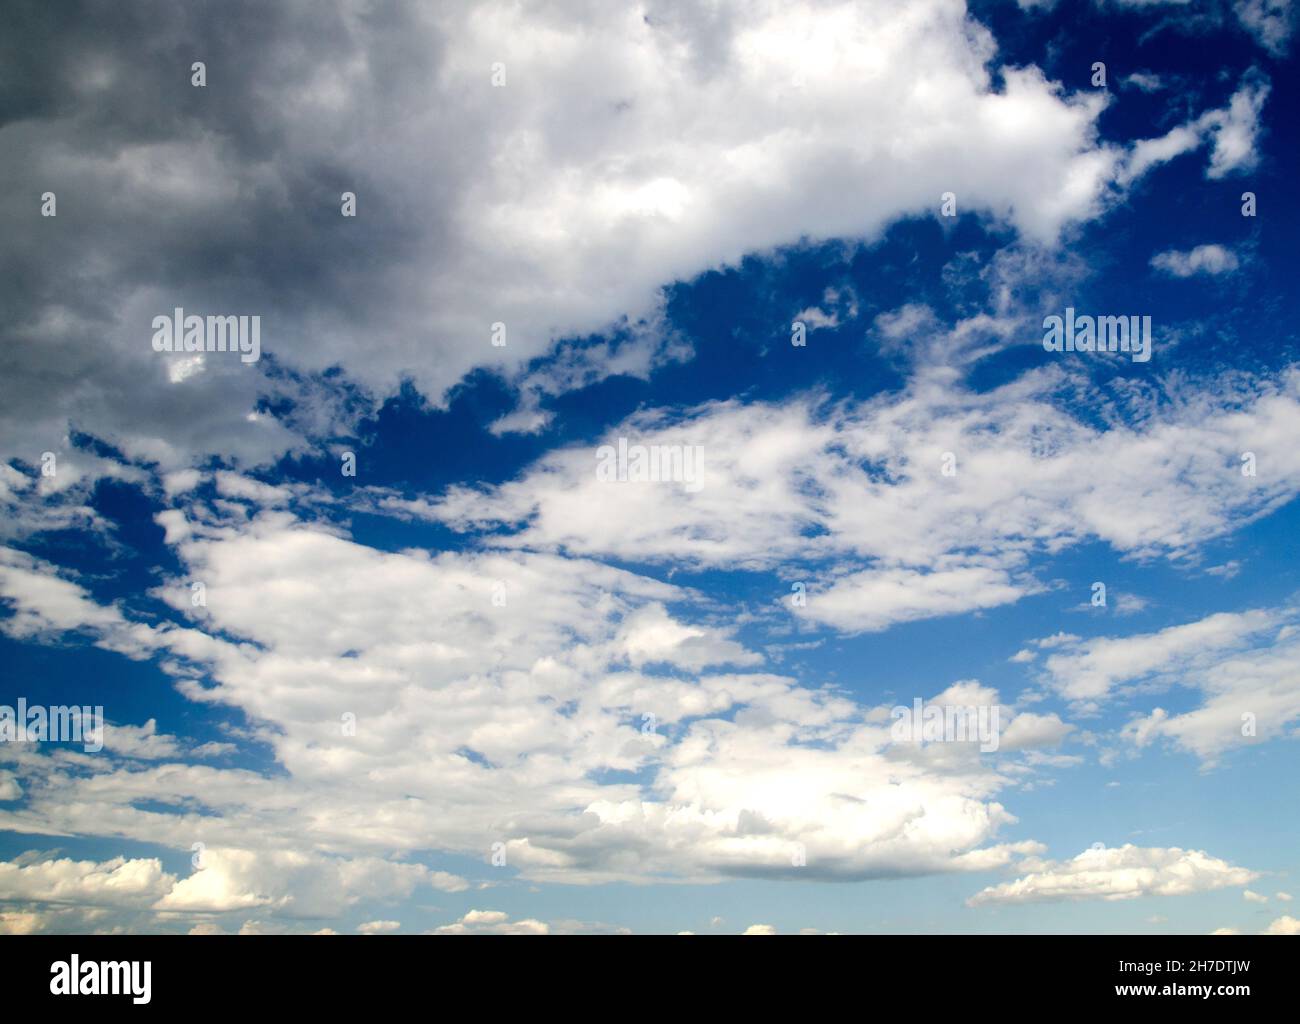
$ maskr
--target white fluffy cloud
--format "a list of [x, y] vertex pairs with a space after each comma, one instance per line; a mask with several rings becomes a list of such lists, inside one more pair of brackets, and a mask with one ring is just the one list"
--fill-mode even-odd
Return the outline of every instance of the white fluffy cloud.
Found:
[[1008, 751], [1022, 749], [1058, 746], [1075, 727], [1063, 721], [1056, 713], [1040, 714], [1026, 712], [1015, 716], [1001, 733], [1000, 742], [1000, 749]]
[[476, 934], [545, 935], [550, 934], [551, 928], [547, 923], [533, 919], [511, 920], [505, 912], [471, 910], [456, 922], [436, 929], [433, 934], [459, 935]]
[[420, 884], [457, 892], [468, 887], [463, 880], [413, 864], [403, 864], [372, 858], [338, 859], [290, 850], [243, 849], [203, 848], [198, 867], [154, 904], [155, 911], [219, 913], [251, 910], [278, 911], [292, 917], [332, 917], [362, 899], [391, 900], [407, 898]]
[[[230, 704], [245, 711], [288, 775], [278, 778], [200, 765], [82, 758], [75, 773], [33, 753], [14, 765], [28, 804], [0, 814], [3, 827], [99, 832], [186, 849], [205, 842], [204, 866], [158, 897], [156, 910], [192, 914], [243, 910], [303, 916], [337, 913], [359, 892], [402, 893], [418, 883], [455, 887], [418, 867], [380, 858], [435, 849], [485, 857], [494, 842], [504, 842], [509, 864], [533, 878], [574, 882], [667, 875], [705, 880], [731, 876], [862, 877], [993, 868], [1039, 848], [1033, 842], [1000, 843], [997, 833], [1016, 819], [994, 798], [1012, 779], [975, 750], [912, 749], [892, 743], [888, 726], [851, 699], [748, 668], [756, 657], [717, 626], [692, 592], [593, 563], [540, 554], [379, 552], [275, 510], [232, 525], [208, 523], [209, 511], [191, 507], [184, 523], [168, 522], [188, 571], [207, 580], [207, 608], [195, 611], [180, 585], [159, 592], [195, 625], [145, 630], [118, 614], [106, 615], [78, 589], [13, 589], [25, 621], [49, 622], [42, 600], [81, 611], [61, 621], [63, 628], [87, 628], [106, 646], [157, 652], [190, 699]], [[1062, 724], [1045, 717], [1022, 726], [1021, 749], [1060, 739]], [[652, 785], [598, 781], [608, 772], [648, 771]], [[648, 675], [658, 664], [690, 676]], [[504, 583], [505, 604], [492, 601], [496, 583]], [[175, 814], [136, 805], [171, 804]]]
[[59, 930], [90, 931], [125, 923], [154, 930], [197, 920], [206, 928], [221, 932], [221, 915], [254, 910], [275, 914], [281, 921], [333, 917], [359, 902], [382, 903], [409, 898], [418, 885], [453, 893], [468, 888], [463, 879], [414, 864], [401, 864], [373, 858], [330, 858], [290, 851], [210, 848], [201, 852], [200, 867], [182, 879], [164, 870], [159, 859], [118, 857], [102, 862], [40, 857], [30, 853], [0, 864], [0, 897], [11, 907], [0, 921], [0, 932]]
[[127, 859], [119, 857], [105, 862], [77, 861], [66, 858], [30, 861], [0, 862], [0, 892], [5, 900], [78, 906], [139, 907], [165, 895], [175, 883], [175, 877], [165, 872], [157, 859]]
[[1171, 848], [1142, 848], [1127, 844], [1118, 848], [1088, 849], [1069, 861], [1053, 861], [1028, 858], [1019, 866], [1029, 872], [1014, 881], [988, 887], [966, 902], [972, 907], [1032, 902], [1087, 899], [1120, 900], [1152, 895], [1181, 895], [1246, 884], [1259, 877], [1257, 872], [1235, 866], [1200, 851]]

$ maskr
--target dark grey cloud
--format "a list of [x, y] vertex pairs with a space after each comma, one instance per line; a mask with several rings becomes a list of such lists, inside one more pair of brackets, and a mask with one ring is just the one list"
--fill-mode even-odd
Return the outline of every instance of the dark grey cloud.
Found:
[[[643, 11], [591, 0], [539, 5], [349, 1], [47, 4], [26, 0], [8, 5], [0, 95], [0, 299], [9, 315], [0, 327], [0, 436], [5, 460], [56, 448], [69, 426], [114, 442], [129, 456], [175, 465], [216, 457], [247, 465], [348, 431], [356, 406], [321, 381], [325, 370], [380, 401], [407, 380], [435, 403], [475, 368], [499, 369], [522, 387], [520, 410], [499, 429], [535, 429], [538, 397], [612, 373], [643, 374], [690, 349], [659, 329], [663, 285], [805, 238], [870, 237], [899, 216], [928, 212], [945, 189], [1038, 240], [1053, 241], [1064, 225], [1099, 213], [1118, 153], [1096, 139], [1097, 96], [1066, 96], [1034, 70], [1008, 71], [1006, 94], [994, 94], [982, 66], [995, 52], [989, 33], [947, 3], [925, 0], [903, 15], [892, 5], [685, 4], [658, 0]], [[263, 365], [211, 357], [178, 382], [173, 361], [150, 350], [151, 319], [178, 306], [192, 313], [261, 316]], [[568, 346], [556, 365], [518, 374], [557, 342], [607, 333], [621, 324], [628, 344]], [[249, 413], [287, 389], [307, 405], [293, 420]], [[340, 216], [342, 192], [357, 193], [358, 217]], [[57, 193], [58, 217], [40, 216], [40, 195]], [[193, 62], [205, 62], [207, 86], [191, 86]], [[507, 346], [490, 345], [495, 322], [507, 324]]]

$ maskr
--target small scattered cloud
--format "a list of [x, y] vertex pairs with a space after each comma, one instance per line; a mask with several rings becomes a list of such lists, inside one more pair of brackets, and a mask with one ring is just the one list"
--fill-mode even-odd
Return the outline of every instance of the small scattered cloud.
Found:
[[1230, 250], [1218, 244], [1203, 244], [1188, 251], [1170, 250], [1159, 253], [1151, 259], [1151, 266], [1174, 277], [1184, 278], [1202, 274], [1214, 276], [1231, 273], [1239, 268], [1239, 258]]
[[357, 928], [358, 933], [362, 934], [371, 935], [392, 933], [398, 931], [401, 927], [401, 922], [393, 920], [375, 920], [360, 924]]

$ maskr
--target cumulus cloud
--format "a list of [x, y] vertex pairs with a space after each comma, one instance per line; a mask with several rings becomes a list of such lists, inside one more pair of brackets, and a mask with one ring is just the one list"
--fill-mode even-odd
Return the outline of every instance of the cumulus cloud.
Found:
[[1091, 848], [1067, 861], [1053, 861], [1028, 858], [1019, 865], [1029, 873], [1013, 881], [988, 887], [967, 901], [971, 907], [1034, 902], [1089, 899], [1113, 901], [1152, 895], [1185, 895], [1249, 883], [1260, 876], [1256, 872], [1235, 866], [1200, 851], [1171, 848], [1143, 848], [1126, 844], [1118, 848]]
[[119, 857], [104, 862], [78, 861], [67, 858], [6, 862], [0, 862], [0, 891], [6, 900], [89, 906], [139, 907], [165, 895], [175, 883], [175, 877], [165, 872], [157, 859], [127, 859]]
[[[750, 664], [754, 657], [714, 625], [689, 591], [595, 563], [540, 554], [379, 552], [275, 510], [232, 525], [209, 524], [198, 510], [176, 534], [183, 559], [208, 582], [208, 608], [196, 612], [180, 587], [165, 591], [194, 625], [146, 631], [119, 616], [106, 616], [79, 591], [16, 591], [23, 614], [45, 622], [44, 598], [75, 608], [106, 645], [136, 643], [160, 655], [187, 697], [243, 708], [287, 774], [273, 780], [248, 771], [183, 764], [140, 765], [90, 760], [90, 777], [60, 771], [44, 757], [18, 765], [28, 803], [0, 815], [4, 827], [102, 831], [187, 849], [197, 835], [207, 844], [202, 867], [160, 896], [155, 909], [194, 914], [252, 910], [297, 916], [338, 912], [359, 892], [400, 895], [423, 883], [454, 887], [417, 866], [379, 859], [392, 851], [447, 850], [484, 856], [493, 842], [504, 842], [509, 862], [530, 877], [574, 882], [670, 875], [704, 880], [738, 876], [859, 877], [986, 869], [1036, 849], [1036, 843], [998, 843], [998, 830], [1016, 820], [993, 796], [1010, 781], [976, 752], [921, 755], [893, 744], [887, 723], [866, 720], [866, 709], [851, 699], [761, 671], [709, 672], [715, 662]], [[1055, 740], [1060, 724], [1046, 719], [1021, 725], [1023, 746]], [[610, 772], [651, 772], [653, 787], [600, 780]], [[687, 680], [648, 673], [661, 662], [694, 673]], [[139, 808], [143, 800], [171, 806], [173, 814]], [[497, 581], [505, 581], [505, 604], [491, 600]], [[354, 735], [340, 727], [347, 714], [355, 715]]]
[[1001, 733], [999, 749], [1006, 751], [1043, 747], [1054, 747], [1059, 745], [1075, 727], [1062, 721], [1056, 713], [1038, 714], [1026, 712], [1016, 715]]
[[336, 859], [292, 850], [243, 850], [217, 847], [202, 849], [198, 867], [153, 905], [159, 911], [221, 913], [259, 908], [273, 909], [294, 917], [332, 917], [361, 899], [396, 899], [408, 897], [418, 885], [439, 884], [441, 888], [467, 888], [463, 880], [438, 877], [421, 865], [396, 863], [375, 858]]
[[[1201, 388], [1158, 381], [1100, 405], [1072, 404], [1088, 373], [1053, 365], [985, 391], [961, 383], [971, 364], [1025, 340], [1006, 300], [947, 329], [919, 303], [877, 316], [870, 339], [908, 371], [902, 388], [866, 401], [812, 394], [638, 410], [611, 433], [703, 450], [700, 489], [597, 481], [591, 447], [560, 447], [501, 484], [420, 494], [362, 487], [341, 502], [306, 484], [257, 480], [247, 467], [329, 449], [405, 381], [437, 404], [475, 369], [503, 373], [518, 403], [486, 426], [496, 437], [546, 430], [545, 398], [618, 374], [643, 377], [692, 353], [664, 320], [664, 286], [790, 243], [876, 236], [899, 218], [931, 215], [942, 192], [1024, 243], [1015, 259], [1050, 262], [1061, 234], [1101, 213], [1152, 167], [1206, 145], [1212, 179], [1255, 166], [1268, 82], [1252, 72], [1227, 102], [1152, 140], [1100, 142], [1104, 92], [1070, 93], [1034, 67], [1000, 66], [993, 37], [957, 3], [718, 3], [705, 12], [655, 0], [636, 11], [593, 3], [388, 9], [342, 0], [248, 12], [148, 2], [108, 16], [89, 4], [54, 35], [38, 4], [18, 4], [0, 54], [26, 85], [0, 113], [1, 206], [22, 260], [0, 255], [7, 373], [0, 376], [0, 541], [74, 527], [112, 538], [92, 499], [101, 480], [130, 483], [166, 507], [156, 519], [173, 562], [145, 599], [99, 600], [85, 579], [14, 545], [0, 547], [0, 632], [23, 643], [79, 640], [158, 667], [187, 701], [234, 712], [245, 724], [201, 746], [145, 723], [110, 723], [102, 757], [39, 749], [4, 750], [0, 829], [203, 850], [194, 872], [178, 878], [152, 858], [0, 864], [1, 931], [101, 926], [90, 914], [131, 912], [171, 927], [269, 934], [354, 912], [363, 933], [393, 929], [384, 905], [471, 884], [421, 862], [444, 852], [480, 859], [497, 846], [524, 879], [578, 883], [746, 878], [859, 879], [1006, 868], [1025, 857], [1014, 893], [1173, 891], [1241, 872], [1200, 853], [1124, 850], [1104, 883], [1041, 857], [1041, 843], [1002, 838], [1016, 819], [1003, 794], [1073, 760], [1048, 752], [1075, 732], [1057, 713], [1012, 711], [995, 758], [958, 744], [898, 745], [876, 708], [842, 690], [773, 671], [747, 630], [754, 622], [849, 633], [1006, 606], [1045, 589], [1033, 559], [1099, 540], [1121, 555], [1179, 561], [1300, 492], [1300, 377], [1229, 378]], [[1082, 703], [1157, 677], [1162, 656], [1205, 690], [1213, 722], [1156, 710], [1124, 733], [1139, 746], [1158, 735], [1208, 751], [1245, 693], [1271, 736], [1295, 715], [1286, 614], [1244, 613], [1124, 642], [1060, 636], [1024, 649], [1052, 694]], [[157, 356], [148, 345], [151, 316], [175, 308], [263, 315], [264, 362]], [[429, 520], [475, 536], [450, 550], [380, 549], [352, 536], [351, 512]], [[768, 605], [742, 616], [660, 569], [762, 570], [775, 580]], [[604, 928], [474, 909], [438, 931], [543, 933]], [[859, 313], [852, 289], [830, 289], [794, 315], [830, 331]], [[174, 88], [197, 41], [209, 66], [207, 89]], [[39, 226], [28, 205], [54, 180], [62, 218]], [[966, 680], [935, 698], [997, 703], [996, 691]], [[255, 747], [274, 769], [220, 766]], [[1258, 479], [1233, 472], [1247, 447], [1259, 455]], [[343, 189], [359, 195], [358, 218], [337, 215]], [[52, 478], [34, 468], [46, 450], [60, 462]], [[191, 605], [189, 581], [202, 579], [207, 603]]]
[[[582, 3], [534, 8], [500, 3], [372, 10], [359, 0], [284, 4], [275, 13], [156, 2], [110, 11], [87, 6], [57, 32], [34, 1], [12, 9], [4, 58], [27, 83], [0, 125], [5, 180], [21, 183], [0, 201], [15, 234], [3, 269], [7, 366], [0, 392], [5, 460], [32, 457], [68, 434], [68, 424], [175, 472], [210, 456], [255, 465], [353, 430], [363, 414], [407, 379], [436, 402], [477, 367], [503, 372], [521, 385], [521, 407], [495, 424], [497, 432], [538, 430], [547, 422], [536, 397], [618, 372], [642, 376], [690, 351], [661, 324], [663, 286], [807, 238], [872, 237], [901, 217], [932, 214], [942, 192], [956, 192], [962, 206], [1041, 242], [1102, 212], [1122, 151], [1096, 137], [1103, 93], [1069, 93], [1034, 67], [1000, 66], [993, 36], [958, 3], [722, 3], [707, 13], [656, 1], [643, 10]], [[264, 361], [160, 356], [149, 348], [151, 317], [181, 306], [193, 312], [262, 315]], [[1252, 160], [1258, 90], [1201, 125], [1215, 139], [1211, 173], [1224, 174]], [[77, 214], [51, 225], [28, 215], [30, 199], [55, 182]], [[561, 372], [527, 369], [534, 358], [600, 331], [594, 358], [572, 349]], [[204, 54], [211, 75], [206, 89], [174, 87], [190, 73], [179, 52]], [[357, 217], [339, 216], [342, 192], [358, 195]], [[493, 323], [505, 325], [506, 344], [490, 344]], [[504, 65], [505, 85], [493, 87], [492, 66]]]
[[[1264, 935], [1300, 935], [1300, 920], [1288, 915], [1283, 915], [1273, 921], [1257, 934]], [[1218, 935], [1243, 935], [1242, 930], [1228, 927], [1215, 929], [1211, 934]]]
[[[6, 393], [6, 438], [32, 437], [79, 400], [81, 417], [137, 454], [166, 459], [208, 448], [204, 434], [222, 438], [222, 454], [257, 460], [292, 445], [298, 424], [244, 419], [266, 381], [248, 368], [208, 360], [200, 373], [177, 376], [148, 350], [145, 324], [180, 296], [195, 309], [239, 300], [266, 312], [266, 350], [309, 373], [337, 364], [381, 392], [407, 373], [436, 398], [477, 364], [523, 364], [561, 334], [578, 335], [653, 316], [659, 287], [678, 278], [805, 235], [869, 234], [900, 214], [927, 210], [945, 187], [1041, 236], [1092, 210], [1108, 165], [1090, 136], [1100, 100], [1064, 97], [1034, 69], [1008, 71], [1007, 89], [995, 94], [983, 64], [995, 53], [990, 35], [951, 4], [932, 2], [904, 16], [886, 5], [732, 7], [708, 19], [671, 7], [528, 11], [502, 4], [367, 16], [364, 4], [338, 2], [325, 11], [301, 3], [284, 7], [269, 26], [261, 15], [222, 12], [222, 31], [211, 30], [215, 9], [155, 5], [81, 19], [52, 38], [32, 9], [13, 12], [22, 46], [8, 56], [35, 70], [20, 118], [5, 125], [9, 178], [37, 183], [58, 178], [73, 192], [115, 197], [93, 210], [93, 234], [16, 247], [58, 262], [77, 302], [14, 288], [20, 307], [6, 340], [34, 374], [48, 357], [70, 367], [50, 409], [31, 404], [18, 387]], [[209, 65], [226, 71], [204, 91], [168, 88], [184, 71], [159, 52], [179, 39], [200, 40]], [[158, 260], [129, 259], [113, 247], [124, 221], [152, 231]], [[427, 140], [454, 137], [462, 144], [428, 175]], [[285, 303], [291, 280], [332, 301], [306, 309]], [[183, 259], [185, 238], [220, 238], [203, 260]], [[357, 219], [334, 216], [344, 188], [362, 195]], [[932, 89], [917, 91], [897, 68], [932, 68]], [[363, 357], [350, 338], [362, 315], [372, 327]], [[496, 320], [509, 326], [509, 345], [493, 349], [487, 331]], [[143, 387], [178, 404], [130, 402]], [[508, 68], [506, 88], [491, 86], [493, 62]], [[282, 226], [269, 240], [257, 227], [269, 216]], [[237, 252], [258, 251], [258, 265], [241, 268]], [[360, 250], [389, 254], [375, 263], [357, 258]], [[92, 372], [102, 395], [86, 405]]]
[[550, 934], [551, 930], [547, 923], [534, 919], [511, 920], [505, 912], [471, 910], [456, 922], [435, 929], [433, 934], [455, 935], [476, 934], [537, 935]]

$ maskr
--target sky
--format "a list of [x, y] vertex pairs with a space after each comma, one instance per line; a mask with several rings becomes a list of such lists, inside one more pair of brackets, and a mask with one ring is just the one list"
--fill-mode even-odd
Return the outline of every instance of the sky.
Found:
[[[1235, 933], [1300, 934], [1300, 546], [1300, 387], [1295, 8], [1288, 0], [796, 0], [409, 4], [380, 1], [17, 3], [0, 50], [0, 878], [0, 933]], [[1044, 341], [1053, 318], [1126, 317], [1150, 352], [1052, 350]], [[103, 708], [101, 743], [3, 733], [24, 706]], [[906, 734], [901, 708], [979, 714], [990, 735]], [[210, 345], [214, 317], [257, 318], [257, 348]], [[199, 316], [191, 347], [166, 344], [172, 317]]]

